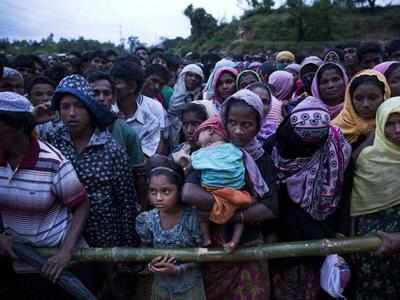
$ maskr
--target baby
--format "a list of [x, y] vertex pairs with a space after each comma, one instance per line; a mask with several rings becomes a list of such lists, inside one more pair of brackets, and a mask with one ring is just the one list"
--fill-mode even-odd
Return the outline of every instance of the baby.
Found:
[[[231, 143], [227, 143], [225, 131], [219, 117], [215, 116], [207, 120], [200, 125], [196, 131], [197, 140], [201, 148], [193, 153], [191, 157], [192, 168], [201, 172], [201, 184], [207, 191], [212, 193], [215, 201], [208, 219], [217, 224], [224, 224], [228, 222], [239, 208], [246, 207], [251, 204], [252, 198], [248, 192], [241, 190], [245, 185], [245, 166], [242, 151]], [[242, 223], [235, 223], [232, 240], [224, 245], [225, 250], [229, 252], [233, 252], [239, 243], [244, 227]], [[202, 220], [200, 225], [203, 238], [203, 246], [209, 246], [211, 242], [208, 220]]]

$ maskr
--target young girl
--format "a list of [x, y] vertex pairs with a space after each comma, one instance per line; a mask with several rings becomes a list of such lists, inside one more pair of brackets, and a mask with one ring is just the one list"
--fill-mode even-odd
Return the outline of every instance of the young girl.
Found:
[[[147, 167], [149, 182], [149, 199], [155, 209], [141, 213], [136, 220], [136, 229], [143, 244], [157, 248], [170, 248], [193, 247], [197, 246], [200, 242], [200, 233], [198, 219], [196, 209], [182, 205], [181, 200], [181, 190], [183, 183], [183, 172], [181, 168], [172, 161], [165, 157], [161, 156], [153, 156], [147, 163]], [[174, 257], [155, 257], [148, 265], [149, 270], [154, 273], [154, 280], [152, 290], [152, 300], [161, 300], [166, 299], [171, 300], [188, 299], [201, 300], [206, 299], [200, 269], [195, 263], [178, 263]]]

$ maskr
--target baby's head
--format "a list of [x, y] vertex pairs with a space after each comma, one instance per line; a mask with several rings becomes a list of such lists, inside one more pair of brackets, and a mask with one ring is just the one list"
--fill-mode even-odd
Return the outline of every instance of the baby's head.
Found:
[[197, 140], [198, 145], [203, 148], [217, 142], [222, 142], [226, 140], [226, 133], [222, 123], [219, 116], [215, 115], [202, 123], [197, 129], [195, 133]]

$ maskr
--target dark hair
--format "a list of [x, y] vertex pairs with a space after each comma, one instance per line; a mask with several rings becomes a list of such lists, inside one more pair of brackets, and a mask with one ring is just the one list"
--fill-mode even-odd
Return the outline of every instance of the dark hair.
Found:
[[273, 72], [277, 70], [275, 66], [271, 63], [263, 63], [259, 68], [259, 72], [262, 77], [263, 82], [265, 80], [263, 79], [267, 76], [268, 78]]
[[48, 77], [50, 79], [56, 84], [58, 85], [58, 84], [62, 79], [68, 75], [68, 70], [63, 64], [59, 63], [57, 63], [48, 69], [44, 71], [44, 76]]
[[354, 91], [361, 85], [366, 84], [372, 84], [377, 86], [381, 89], [383, 96], [385, 93], [385, 87], [384, 83], [379, 80], [375, 75], [363, 75], [356, 77], [351, 83], [349, 89], [351, 98], [353, 98]]
[[229, 103], [225, 113], [224, 119], [227, 120], [228, 118], [228, 116], [232, 107], [237, 105], [239, 106], [243, 106], [248, 107], [255, 113], [256, 117], [257, 126], [257, 130], [260, 130], [261, 125], [261, 121], [259, 113], [252, 107], [249, 105], [244, 101], [238, 98], [232, 98]]
[[271, 89], [268, 84], [266, 84], [262, 82], [254, 82], [245, 87], [245, 88], [250, 90], [253, 91], [258, 88], [262, 88], [264, 89], [268, 92], [270, 100], [271, 102], [272, 94]]
[[174, 54], [169, 53], [165, 53], [164, 56], [164, 58], [166, 61], [168, 69], [175, 72], [178, 70], [181, 63], [181, 61], [180, 57]]
[[152, 75], [157, 75], [161, 77], [164, 81], [166, 83], [168, 83], [170, 78], [170, 74], [168, 70], [163, 66], [159, 64], [151, 64], [147, 66], [145, 70], [145, 78], [147, 78]]
[[104, 51], [100, 50], [98, 50], [91, 52], [89, 55], [89, 61], [93, 60], [94, 58], [98, 57], [102, 59], [106, 59], [106, 56]]
[[181, 120], [183, 117], [183, 115], [190, 112], [195, 114], [200, 120], [204, 121], [208, 119], [208, 114], [206, 109], [204, 105], [196, 103], [187, 103], [183, 108], [181, 114]]
[[143, 86], [145, 79], [143, 71], [141, 66], [137, 64], [133, 63], [129, 61], [123, 61], [125, 62], [120, 62], [114, 63], [110, 73], [112, 77], [112, 78], [116, 79], [115, 78], [123, 80], [127, 82], [131, 82], [133, 81], [135, 82], [137, 86], [136, 93], [139, 93]]
[[183, 185], [184, 181], [184, 173], [182, 168], [171, 159], [166, 156], [156, 154], [147, 160], [145, 167], [146, 176], [149, 183], [152, 176], [157, 176], [162, 175], [167, 176], [171, 183], [177, 186], [179, 191], [180, 191]]
[[32, 55], [19, 55], [14, 59], [13, 64], [13, 68], [17, 69], [20, 68], [27, 68], [32, 69], [33, 73], [35, 69], [35, 61]]
[[141, 66], [141, 62], [140, 58], [136, 55], [125, 55], [127, 56], [118, 57], [114, 62], [114, 64], [121, 63], [129, 62], [132, 63], [136, 64], [140, 66]]
[[400, 39], [396, 39], [391, 41], [390, 42], [387, 46], [386, 48], [389, 55], [390, 56], [395, 52], [400, 50]]
[[106, 58], [110, 56], [116, 56], [116, 57], [118, 56], [117, 52], [112, 49], [107, 49], [109, 50], [104, 51], [104, 54]]
[[77, 57], [77, 58], [81, 58], [81, 54], [77, 51], [72, 51], [68, 52], [69, 55], [73, 55]]
[[56, 86], [56, 85], [54, 81], [53, 81], [49, 78], [45, 76], [38, 76], [34, 78], [33, 79], [30, 84], [27, 91], [28, 93], [29, 94], [30, 94], [34, 86], [38, 84], [46, 84], [51, 85], [54, 89]]
[[87, 74], [87, 79], [89, 83], [94, 83], [95, 81], [104, 80], [109, 81], [112, 89], [112, 92], [114, 92], [114, 83], [111, 77], [108, 73], [100, 71], [94, 71]]
[[322, 75], [322, 74], [328, 70], [335, 70], [339, 73], [342, 78], [344, 77], [343, 71], [341, 70], [339, 66], [334, 63], [330, 62], [327, 62], [321, 66], [317, 72], [317, 79], [318, 85], [321, 79]]
[[139, 46], [135, 48], [135, 53], [139, 50], [145, 50], [149, 55], [149, 53], [148, 49], [144, 46]]
[[362, 61], [363, 57], [368, 53], [377, 53], [381, 55], [382, 57], [384, 56], [384, 52], [382, 47], [379, 43], [373, 42], [369, 42], [362, 44], [357, 50], [357, 55], [359, 59], [359, 61]]
[[24, 134], [29, 135], [33, 132], [34, 129], [36, 124], [35, 123], [34, 117], [31, 113], [27, 112], [16, 112], [0, 111], [0, 120], [17, 130], [23, 130]]

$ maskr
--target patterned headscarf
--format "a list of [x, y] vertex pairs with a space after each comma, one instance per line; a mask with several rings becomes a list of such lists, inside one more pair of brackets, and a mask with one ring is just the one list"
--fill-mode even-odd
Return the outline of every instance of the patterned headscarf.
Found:
[[342, 135], [340, 130], [329, 125], [330, 118], [328, 110], [322, 101], [313, 97], [308, 97], [297, 105], [289, 117], [291, 128], [305, 145], [311, 141], [313, 145], [318, 138], [322, 143], [310, 156], [306, 157], [286, 158], [282, 157], [278, 146], [274, 147], [272, 156], [275, 164], [278, 169], [278, 175], [281, 181], [287, 184], [288, 193], [292, 201], [296, 203], [301, 207], [313, 218], [317, 220], [324, 220], [328, 216], [334, 213], [340, 200], [345, 171], [348, 165], [351, 154], [351, 148]]
[[112, 124], [116, 117], [114, 114], [101, 105], [97, 103], [93, 96], [93, 92], [88, 82], [85, 78], [80, 75], [74, 74], [75, 75], [70, 75], [62, 79], [56, 89], [52, 99], [52, 108], [55, 110], [59, 110], [60, 102], [64, 95], [69, 94], [73, 96], [79, 100], [86, 107], [93, 117], [96, 124], [100, 129], [104, 129], [108, 126]]
[[[263, 178], [255, 161], [259, 159], [264, 153], [263, 145], [254, 137], [252, 141], [242, 149], [244, 156], [245, 163], [250, 179], [253, 184], [253, 188], [258, 195], [264, 195], [268, 193], [269, 189]], [[226, 130], [227, 122], [226, 117], [233, 99], [242, 101], [248, 105], [256, 111], [259, 116], [260, 123], [258, 124], [259, 128], [261, 125], [261, 121], [263, 118], [263, 105], [262, 101], [259, 96], [251, 91], [246, 89], [242, 89], [237, 92], [227, 99], [223, 104], [221, 114], [221, 118]]]
[[365, 120], [360, 117], [356, 112], [354, 108], [352, 99], [351, 98], [350, 91], [353, 81], [357, 78], [364, 75], [375, 76], [379, 81], [383, 83], [385, 88], [384, 93], [384, 100], [390, 97], [390, 88], [385, 78], [382, 74], [377, 71], [373, 70], [364, 70], [352, 78], [352, 80], [347, 87], [345, 97], [345, 101], [343, 109], [340, 113], [332, 122], [333, 125], [340, 128], [349, 143], [352, 144], [358, 141], [359, 137], [363, 135], [367, 135], [370, 130], [374, 128], [375, 124], [375, 119], [369, 120]]

